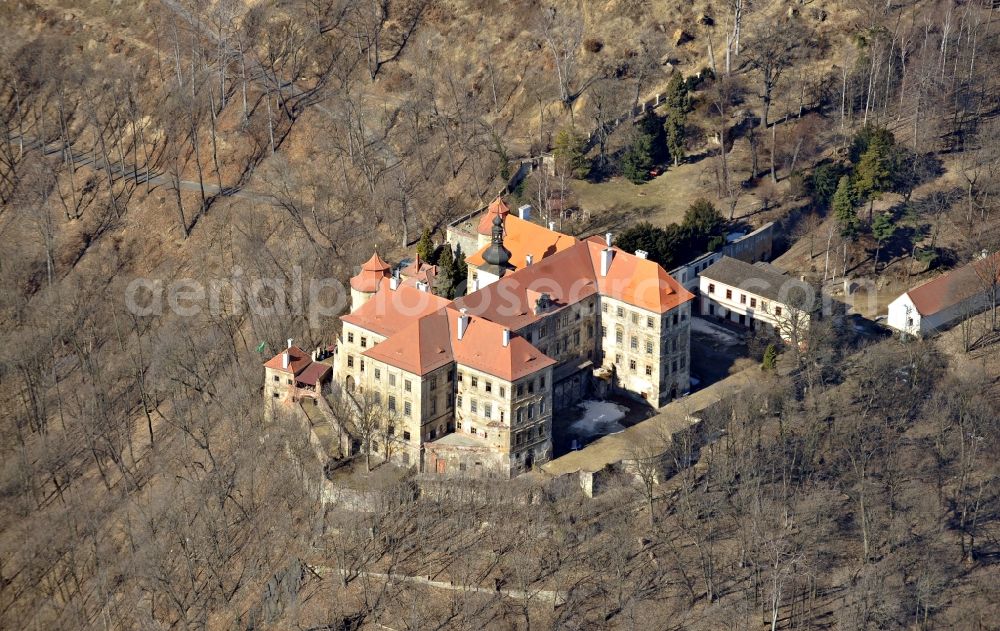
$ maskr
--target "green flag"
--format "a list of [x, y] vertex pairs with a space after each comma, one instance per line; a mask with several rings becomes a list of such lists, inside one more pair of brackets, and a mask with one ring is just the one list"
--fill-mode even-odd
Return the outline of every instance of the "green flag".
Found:
[[256, 350], [258, 353], [263, 352], [264, 348], [265, 348], [266, 342], [263, 341], [257, 346]]

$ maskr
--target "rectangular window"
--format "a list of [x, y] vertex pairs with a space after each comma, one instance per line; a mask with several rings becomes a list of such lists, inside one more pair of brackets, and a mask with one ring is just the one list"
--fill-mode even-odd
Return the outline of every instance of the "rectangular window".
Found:
[[653, 344], [652, 340], [646, 340], [646, 353], [648, 354], [652, 354], [653, 352]]
[[361, 336], [360, 339], [360, 345], [363, 349], [367, 347], [367, 339], [365, 336]]
[[602, 338], [606, 338], [607, 336], [607, 327], [602, 325], [601, 328], [601, 336]]
[[483, 408], [483, 416], [488, 419], [492, 418], [492, 406], [490, 402], [485, 402]]
[[546, 380], [545, 376], [541, 376], [539, 382], [540, 380], [540, 389], [544, 389], [546, 384]]
[[602, 310], [604, 313], [608, 313], [608, 305], [607, 303], [603, 303], [602, 306]]
[[470, 402], [470, 412], [474, 414], [478, 412], [478, 407], [477, 402], [475, 399], [471, 399]]
[[521, 384], [517, 384], [516, 391], [518, 397], [522, 396], [524, 391], [524, 383], [519, 383]]
[[290, 378], [286, 380], [287, 384], [288, 385], [292, 385], [292, 378], [291, 380]]
[[518, 408], [516, 411], [516, 419], [518, 423], [522, 422], [523, 420], [523, 408]]
[[715, 290], [715, 287], [714, 283], [710, 283], [708, 286], [708, 292], [709, 294], [713, 294]]
[[478, 377], [476, 376], [472, 376], [471, 381], [471, 386], [474, 388], [478, 387]]
[[632, 323], [637, 325], [639, 321], [639, 314], [634, 312], [631, 315], [631, 319]]
[[675, 337], [672, 341], [672, 352], [677, 352], [678, 348], [678, 341]]
[[363, 372], [364, 372], [365, 368], [365, 360], [362, 358], [360, 361], [360, 371]]
[[635, 372], [636, 370], [636, 361], [634, 360], [630, 360], [629, 363], [629, 368], [631, 372]]
[[622, 360], [622, 355], [620, 354], [616, 354], [615, 357], [615, 364], [621, 364]]
[[374, 377], [376, 380], [380, 380], [380, 370], [379, 368], [375, 368], [374, 371]]
[[782, 307], [778, 306], [776, 307], [775, 308], [775, 315], [777, 316], [781, 316], [782, 314]]
[[354, 366], [354, 358], [352, 355], [348, 355], [347, 360], [347, 364], [349, 368], [353, 368]]
[[396, 376], [393, 374], [389, 374], [389, 385], [391, 386], [395, 386], [396, 384]]
[[412, 413], [412, 407], [410, 402], [405, 400], [404, 405], [404, 415], [408, 417], [410, 417]]
[[623, 330], [619, 329], [617, 330], [616, 331], [616, 343], [618, 344], [622, 344], [623, 342], [623, 337], [624, 335]]
[[432, 416], [436, 414], [437, 410], [437, 399], [433, 397], [432, 396], [430, 403], [430, 413]]
[[762, 300], [761, 302], [761, 306], [762, 310], [766, 313], [768, 311], [769, 305], [767, 301], [766, 300]]
[[678, 315], [679, 314], [675, 313], [673, 315], [673, 325], [677, 325], [679, 321]]
[[278, 375], [275, 375], [273, 378], [274, 381], [276, 382], [280, 382], [280, 379]]
[[437, 435], [437, 431], [435, 429], [431, 429], [429, 433], [429, 437], [431, 441], [435, 439]]
[[747, 300], [746, 294], [741, 294], [740, 297], [740, 303], [742, 304], [746, 304]]
[[353, 343], [354, 341], [354, 336], [353, 332], [348, 332], [347, 337], [348, 344], [349, 343]]
[[438, 386], [438, 383], [437, 376], [432, 376], [430, 379], [430, 386], [431, 390], [436, 390]]
[[390, 412], [396, 412], [397, 407], [396, 406], [396, 399], [394, 395], [389, 395], [388, 400], [388, 407]]
[[581, 341], [580, 331], [576, 330], [574, 333], [573, 338], [573, 342], [574, 346], [579, 346]]
[[683, 370], [686, 366], [686, 358], [687, 357], [683, 356], [680, 359], [680, 368]]
[[470, 428], [470, 432], [473, 434], [475, 434], [477, 433], [477, 429], [475, 426], [471, 426]]
[[404, 430], [403, 435], [404, 440], [409, 441], [410, 439], [410, 433], [409, 431], [405, 431]]
[[532, 380], [528, 382], [528, 392], [529, 394], [533, 394], [535, 390], [535, 384], [534, 380]]
[[633, 350], [638, 350], [639, 347], [638, 338], [637, 336], [632, 336], [630, 340], [630, 348]]
[[462, 403], [462, 397], [461, 395], [457, 395], [456, 400], [456, 407], [460, 409], [461, 409]]
[[485, 385], [485, 392], [487, 393], [491, 393], [492, 391], [492, 382], [486, 380]]
[[645, 369], [645, 375], [648, 376], [652, 376], [652, 366], [646, 364]]
[[616, 313], [617, 317], [622, 318], [624, 317], [624, 308], [622, 307], [618, 307]]
[[506, 396], [506, 388], [502, 385], [499, 389], [499, 394], [500, 398], [505, 398]]
[[654, 328], [654, 321], [653, 317], [649, 316], [647, 316], [647, 328]]
[[454, 374], [453, 370], [449, 369], [447, 372], [447, 380], [450, 384], [453, 380]]
[[545, 408], [545, 401], [543, 398], [539, 403], [539, 413], [540, 415], [544, 414]]
[[459, 383], [463, 382], [463, 374], [461, 371], [457, 371], [457, 380]]
[[530, 421], [534, 416], [534, 408], [533, 404], [529, 404], [527, 408], [527, 417]]
[[756, 308], [756, 304], [757, 302], [756, 298], [751, 298], [750, 301], [750, 307], [752, 308]]
[[672, 361], [672, 372], [677, 372], [678, 370], [678, 363], [676, 359]]
[[407, 379], [404, 382], [404, 391], [407, 392], [411, 392], [412, 390], [412, 384], [411, 380]]
[[732, 299], [732, 291], [731, 289], [727, 289], [726, 292], [726, 298], [728, 299]]

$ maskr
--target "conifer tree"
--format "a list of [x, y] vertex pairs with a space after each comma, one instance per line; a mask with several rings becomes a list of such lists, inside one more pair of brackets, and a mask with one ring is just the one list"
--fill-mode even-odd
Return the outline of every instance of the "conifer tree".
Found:
[[622, 163], [622, 171], [624, 176], [635, 184], [642, 184], [650, 179], [649, 172], [653, 164], [652, 155], [652, 137], [646, 133], [640, 133], [624, 157]]
[[857, 235], [859, 228], [859, 222], [855, 208], [855, 195], [850, 178], [846, 175], [841, 177], [836, 190], [833, 196], [832, 203], [834, 214], [841, 229], [841, 235], [846, 238], [852, 238]]
[[430, 228], [426, 228], [423, 232], [416, 248], [417, 255], [422, 261], [433, 264], [435, 248], [432, 240]]

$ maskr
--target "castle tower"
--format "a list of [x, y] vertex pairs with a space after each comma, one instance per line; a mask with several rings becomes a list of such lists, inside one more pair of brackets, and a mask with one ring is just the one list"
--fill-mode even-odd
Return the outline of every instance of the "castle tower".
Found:
[[489, 204], [487, 211], [480, 220], [478, 228], [478, 236], [477, 247], [481, 248], [490, 243], [494, 219], [499, 217], [502, 223], [510, 212], [508, 207], [503, 201], [501, 197], [497, 197], [494, 201]]
[[504, 233], [503, 220], [497, 213], [492, 220], [491, 243], [482, 254], [484, 265], [480, 267], [477, 274], [480, 286], [484, 286], [499, 279], [509, 270], [513, 269], [510, 263], [511, 253], [505, 246], [503, 242]]
[[361, 268], [360, 273], [350, 279], [351, 291], [351, 312], [355, 311], [366, 303], [377, 291], [383, 279], [390, 278], [390, 265], [380, 258], [376, 252]]

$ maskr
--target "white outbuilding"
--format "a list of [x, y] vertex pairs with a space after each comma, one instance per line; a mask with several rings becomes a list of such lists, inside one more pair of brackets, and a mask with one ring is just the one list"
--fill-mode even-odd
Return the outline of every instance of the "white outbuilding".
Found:
[[995, 304], [997, 293], [1000, 289], [1000, 251], [990, 256], [980, 258], [965, 266], [940, 275], [904, 293], [889, 304], [887, 322], [892, 329], [915, 336], [927, 336], [949, 327]]

